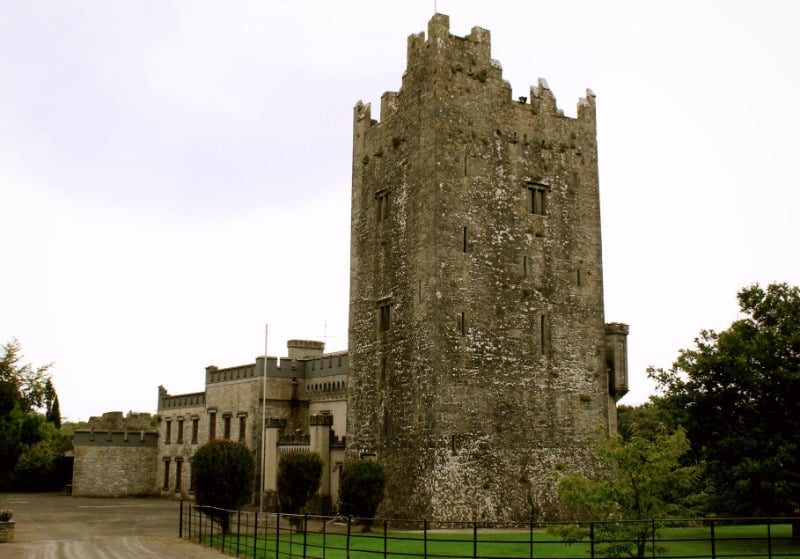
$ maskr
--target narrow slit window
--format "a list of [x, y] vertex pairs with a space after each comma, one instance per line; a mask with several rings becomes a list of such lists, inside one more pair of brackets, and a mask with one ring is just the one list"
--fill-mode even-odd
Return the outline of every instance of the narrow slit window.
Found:
[[379, 305], [379, 331], [384, 332], [389, 331], [391, 327], [391, 305], [388, 301]]
[[540, 339], [541, 355], [546, 356], [550, 354], [550, 330], [549, 317], [545, 315], [540, 315], [540, 322], [539, 326], [540, 334]]
[[224, 433], [223, 438], [226, 440], [230, 440], [231, 436], [231, 416], [227, 415], [223, 417], [224, 421]]
[[466, 253], [468, 248], [468, 234], [467, 227], [465, 226], [463, 227], [463, 231], [462, 248], [464, 253]]
[[246, 438], [246, 416], [242, 415], [243, 416], [239, 416], [239, 429], [238, 440], [240, 443], [244, 443]]
[[377, 192], [376, 194], [377, 221], [384, 221], [389, 217], [390, 213], [390, 196], [388, 191], [384, 190]]
[[209, 415], [209, 440], [215, 440], [216, 436], [216, 413], [212, 411]]
[[169, 458], [163, 458], [164, 468], [164, 479], [163, 483], [162, 490], [167, 491], [169, 490], [169, 484], [170, 462]]
[[175, 481], [175, 492], [180, 492], [182, 489], [182, 471], [183, 461], [177, 458], [175, 468], [176, 472]]
[[199, 426], [199, 418], [192, 418], [192, 434], [191, 443], [193, 444], [197, 444], [198, 442]]
[[466, 334], [465, 312], [463, 312], [463, 311], [459, 313], [458, 320], [458, 325], [459, 331], [462, 336]]
[[179, 419], [177, 422], [177, 441], [176, 439], [177, 444], [183, 444], [184, 421], [183, 419]]
[[165, 444], [170, 444], [171, 442], [172, 421], [170, 420], [166, 420], [165, 427]]

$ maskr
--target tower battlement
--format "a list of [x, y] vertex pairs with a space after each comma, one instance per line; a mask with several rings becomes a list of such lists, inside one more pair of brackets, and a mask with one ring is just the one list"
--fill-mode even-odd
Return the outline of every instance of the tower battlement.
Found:
[[[450, 34], [449, 16], [437, 13], [429, 22], [427, 35], [423, 32], [408, 36], [407, 57], [407, 66], [400, 92], [386, 92], [381, 96], [380, 114], [381, 122], [391, 118], [397, 113], [401, 96], [405, 90], [413, 87], [412, 83], [418, 80], [420, 70], [432, 73], [436, 93], [453, 95], [458, 89], [460, 95], [479, 91], [478, 83], [484, 88], [492, 88], [503, 102], [520, 106], [529, 112], [542, 118], [552, 117], [567, 118], [557, 105], [556, 99], [545, 79], [539, 78], [536, 86], [530, 86], [530, 105], [527, 98], [512, 99], [511, 85], [502, 77], [502, 66], [500, 62], [491, 58], [491, 32], [479, 27], [473, 27], [469, 35], [462, 37]], [[594, 126], [595, 112], [595, 94], [587, 88], [586, 97], [579, 98], [577, 120], [588, 121]], [[381, 123], [372, 119], [370, 104], [359, 101], [355, 109], [355, 120], [366, 126], [370, 126]]]

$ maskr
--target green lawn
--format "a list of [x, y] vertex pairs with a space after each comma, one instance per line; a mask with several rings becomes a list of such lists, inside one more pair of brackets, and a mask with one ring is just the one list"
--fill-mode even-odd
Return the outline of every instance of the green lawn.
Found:
[[[522, 531], [483, 530], [478, 532], [477, 546], [473, 543], [471, 531], [451, 533], [429, 531], [426, 538], [421, 532], [390, 532], [385, 545], [388, 559], [443, 558], [492, 558], [585, 559], [591, 556], [591, 547], [587, 540], [573, 544], [562, 543], [556, 535], [538, 530], [534, 531], [532, 548], [530, 532]], [[281, 534], [280, 542], [271, 534], [265, 539], [258, 537], [256, 558], [275, 558], [276, 543], [282, 559], [299, 558], [314, 559], [382, 559], [384, 552], [383, 531], [351, 534], [348, 555], [346, 534], [334, 533]], [[750, 526], [724, 526], [715, 528], [716, 537], [715, 552], [717, 558], [741, 558], [770, 557], [793, 557], [800, 558], [800, 543], [792, 543], [789, 539], [792, 528], [788, 525], [772, 525], [770, 529], [773, 540], [771, 550], [768, 546], [766, 525]], [[664, 550], [656, 556], [666, 559], [713, 557], [709, 527], [677, 527], [660, 529], [657, 545]], [[240, 536], [238, 543], [240, 556], [253, 557], [253, 537]], [[237, 543], [235, 535], [226, 537], [225, 548], [234, 555]], [[214, 547], [221, 548], [222, 538], [214, 535]], [[595, 546], [596, 557], [602, 557], [602, 543]]]

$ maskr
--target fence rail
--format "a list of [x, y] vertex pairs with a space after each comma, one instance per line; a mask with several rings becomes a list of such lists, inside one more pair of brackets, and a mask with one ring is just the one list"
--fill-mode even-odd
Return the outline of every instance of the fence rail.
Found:
[[366, 519], [355, 518], [223, 510], [180, 501], [179, 536], [201, 545], [218, 549], [232, 556], [256, 559], [532, 559], [590, 559], [612, 556], [626, 556], [629, 551], [635, 556], [669, 559], [708, 558], [712, 559], [800, 557], [800, 539], [792, 537], [792, 523], [800, 523], [800, 518], [744, 518], [666, 519], [618, 522], [538, 523], [435, 522], [426, 520]]

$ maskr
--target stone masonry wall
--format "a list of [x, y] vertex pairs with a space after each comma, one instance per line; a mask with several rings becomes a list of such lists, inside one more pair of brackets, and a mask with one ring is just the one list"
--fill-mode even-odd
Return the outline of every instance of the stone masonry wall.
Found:
[[94, 443], [88, 441], [88, 433], [84, 433], [86, 440], [81, 439], [81, 433], [77, 433], [74, 447], [73, 496], [94, 496], [111, 497], [152, 495], [157, 493], [156, 478], [156, 464], [157, 448], [155, 443], [156, 433], [151, 433], [146, 436], [152, 440], [142, 443], [139, 433], [129, 433], [129, 439], [127, 443], [122, 442], [124, 432], [112, 433], [114, 440], [109, 442], [107, 433], [97, 433]]
[[532, 510], [544, 520], [560, 516], [554, 482], [565, 467], [591, 471], [584, 444], [585, 438], [613, 430], [614, 401], [609, 391], [606, 358], [594, 94], [579, 102], [577, 119], [564, 117], [544, 79], [531, 89], [530, 100], [513, 100], [499, 63], [490, 58], [490, 32], [476, 27], [466, 38], [450, 36], [448, 17], [438, 14], [430, 21], [428, 33], [409, 37], [408, 64], [400, 91], [382, 95], [380, 123], [372, 118], [370, 105], [357, 104], [354, 113], [351, 257], [350, 362], [348, 425], [348, 459], [374, 452], [387, 470], [387, 496], [380, 513], [396, 517], [512, 520], [529, 518]]

